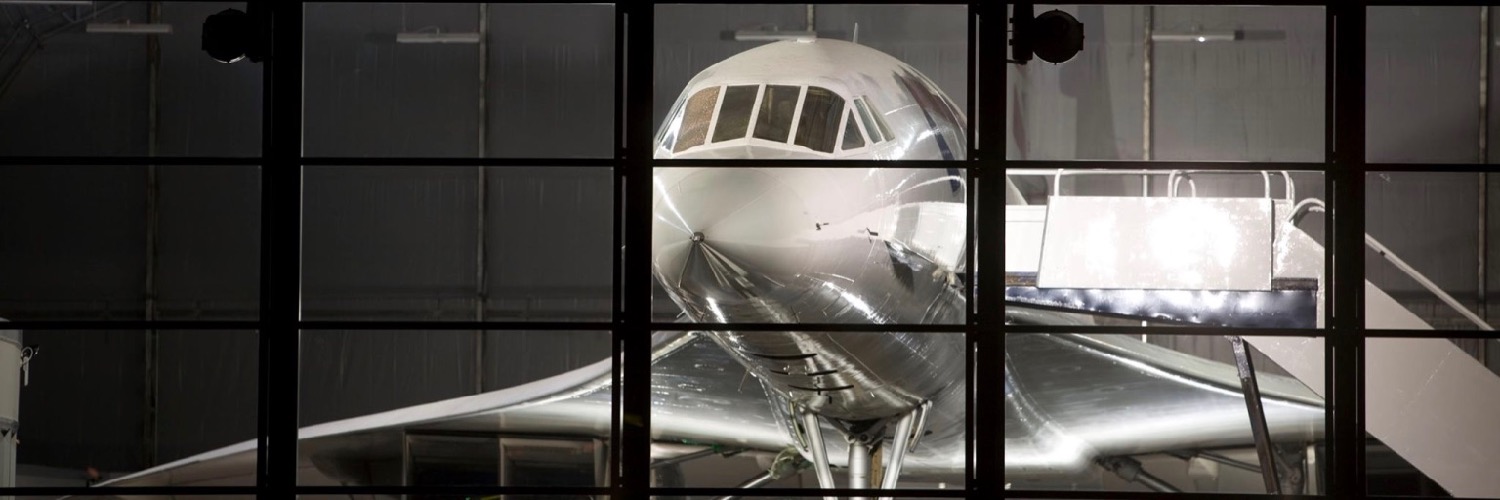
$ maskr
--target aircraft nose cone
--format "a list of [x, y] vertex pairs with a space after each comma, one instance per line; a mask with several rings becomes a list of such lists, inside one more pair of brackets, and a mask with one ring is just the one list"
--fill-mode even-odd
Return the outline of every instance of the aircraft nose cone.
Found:
[[770, 292], [777, 281], [800, 273], [807, 260], [807, 232], [816, 230], [816, 226], [797, 192], [771, 175], [753, 168], [715, 168], [711, 169], [657, 169], [653, 232], [653, 259], [659, 280], [680, 298], [703, 301], [706, 312], [708, 299], [723, 303]]

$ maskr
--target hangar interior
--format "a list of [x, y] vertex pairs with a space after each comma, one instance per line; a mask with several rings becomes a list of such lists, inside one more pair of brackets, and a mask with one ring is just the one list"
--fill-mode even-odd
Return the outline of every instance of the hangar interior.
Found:
[[[504, 390], [593, 367], [615, 354], [608, 325], [619, 296], [616, 281], [616, 89], [619, 52], [614, 5], [336, 2], [304, 5], [301, 155], [312, 160], [301, 170], [300, 319], [350, 326], [300, 331], [298, 365], [271, 367], [297, 377], [295, 400], [301, 428]], [[0, 2], [0, 155], [10, 158], [0, 171], [0, 316], [14, 322], [79, 322], [79, 327], [23, 331], [32, 355], [18, 376], [23, 443], [16, 447], [16, 487], [89, 486], [256, 438], [260, 333], [252, 329], [100, 329], [84, 321], [256, 321], [260, 318], [264, 64], [214, 62], [200, 48], [204, 18], [243, 2]], [[1307, 168], [1325, 161], [1329, 51], [1324, 8], [1313, 6], [1036, 6], [1068, 12], [1086, 27], [1083, 50], [1067, 64], [1007, 64], [1005, 88], [971, 85], [970, 20], [966, 5], [694, 5], [655, 6], [651, 68], [624, 62], [626, 72], [651, 72], [653, 126], [662, 126], [694, 76], [715, 63], [765, 43], [742, 33], [805, 32], [875, 48], [919, 70], [964, 111], [974, 96], [1004, 96], [1006, 161], [1169, 161], [1199, 169], [1180, 190], [1167, 175], [1068, 175], [1040, 168], [1007, 176], [1026, 203], [1046, 206], [1052, 196], [1329, 199], [1324, 173]], [[1500, 113], [1490, 109], [1500, 36], [1489, 7], [1369, 7], [1365, 59], [1365, 161], [1374, 164], [1489, 164], [1499, 157]], [[1438, 330], [1473, 330], [1500, 310], [1488, 291], [1499, 289], [1500, 185], [1480, 169], [1452, 171], [1371, 172], [1363, 185], [1365, 230], [1405, 264], [1368, 249], [1364, 276], [1413, 315]], [[407, 479], [423, 477], [402, 467], [465, 466], [466, 449], [510, 446], [520, 458], [507, 465], [542, 486], [596, 486], [604, 442], [436, 435], [409, 441], [409, 456], [379, 462]], [[714, 456], [686, 461], [652, 478], [659, 485], [732, 488], [776, 463], [777, 453], [714, 448]], [[1186, 491], [1260, 493], [1260, 473], [1157, 453], [1138, 456], [1144, 470]], [[1371, 436], [1366, 454], [1369, 493], [1448, 495], [1438, 481]], [[1075, 474], [1015, 479], [1016, 488], [1150, 492], [1153, 487], [1098, 466]], [[1140, 334], [1142, 343], [1228, 365], [1237, 361], [1230, 341], [1220, 336]], [[487, 322], [598, 322], [600, 329], [392, 329], [381, 322]], [[1450, 341], [1494, 373], [1500, 373], [1500, 344], [1472, 335]], [[685, 313], [660, 282], [653, 282], [652, 321], [683, 322]], [[1214, 170], [1214, 162], [1286, 163], [1277, 179]], [[724, 386], [743, 395], [754, 375], [731, 360], [723, 360]], [[1319, 245], [1330, 239], [1323, 214], [1312, 214], [1298, 226]], [[766, 486], [816, 488], [820, 479], [801, 469]], [[903, 480], [902, 488], [963, 489], [961, 478]], [[1256, 351], [1256, 371], [1294, 381], [1292, 371]], [[1312, 482], [1324, 472], [1311, 442], [1302, 469]], [[1253, 446], [1218, 450], [1231, 462], [1256, 462]], [[702, 451], [695, 442], [659, 446], [668, 458]], [[459, 165], [457, 158], [494, 159], [503, 166]], [[131, 26], [169, 25], [170, 33], [130, 32]], [[302, 485], [339, 485], [312, 472]], [[162, 156], [159, 166], [113, 160]], [[218, 158], [218, 164], [188, 165], [183, 158]], [[498, 160], [544, 158], [535, 167]], [[1143, 323], [1108, 316], [1102, 325]]]

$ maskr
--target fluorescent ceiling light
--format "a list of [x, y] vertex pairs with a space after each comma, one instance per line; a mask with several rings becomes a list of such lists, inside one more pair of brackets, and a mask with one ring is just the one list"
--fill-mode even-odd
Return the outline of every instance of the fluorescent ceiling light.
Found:
[[813, 31], [775, 31], [753, 30], [740, 30], [734, 32], [733, 39], [737, 41], [771, 41], [788, 40], [809, 41], [817, 38], [817, 33]]
[[1198, 43], [1215, 42], [1235, 41], [1244, 39], [1243, 32], [1237, 30], [1235, 31], [1205, 32], [1193, 33], [1168, 33], [1158, 32], [1152, 33], [1151, 38], [1152, 42], [1194, 42]]
[[90, 23], [86, 25], [86, 33], [113, 34], [144, 34], [159, 35], [172, 33], [172, 25], [168, 24], [104, 23]]
[[466, 33], [447, 33], [425, 32], [410, 32], [406, 33], [397, 33], [395, 42], [409, 44], [434, 43], [451, 43], [474, 44], [480, 42], [480, 34], [472, 32]]

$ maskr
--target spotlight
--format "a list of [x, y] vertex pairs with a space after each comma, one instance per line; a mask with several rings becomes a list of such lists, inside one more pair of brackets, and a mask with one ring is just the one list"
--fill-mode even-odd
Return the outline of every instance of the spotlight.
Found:
[[210, 16], [204, 21], [202, 35], [202, 49], [215, 60], [224, 63], [233, 63], [247, 58], [252, 62], [260, 62], [263, 58], [263, 40], [261, 27], [265, 24], [258, 22], [255, 15], [234, 9], [227, 9]]
[[1016, 4], [1013, 8], [1011, 23], [1013, 28], [1011, 44], [1012, 62], [1016, 64], [1026, 64], [1035, 56], [1047, 62], [1058, 64], [1068, 61], [1082, 50], [1084, 37], [1083, 24], [1071, 15], [1059, 10], [1049, 11], [1033, 18], [1034, 6], [1030, 4]]

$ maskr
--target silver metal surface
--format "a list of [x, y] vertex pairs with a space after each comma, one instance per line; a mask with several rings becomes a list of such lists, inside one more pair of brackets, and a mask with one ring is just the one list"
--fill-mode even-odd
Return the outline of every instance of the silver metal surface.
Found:
[[870, 487], [871, 481], [871, 448], [868, 444], [855, 440], [850, 442], [848, 449], [848, 483], [850, 489], [866, 489]]
[[[654, 271], [661, 284], [690, 320], [707, 323], [722, 322], [913, 324], [960, 324], [965, 318], [959, 263], [964, 262], [964, 192], [962, 178], [954, 171], [915, 169], [715, 169], [658, 169], [653, 244]], [[759, 378], [794, 402], [829, 418], [865, 420], [899, 415], [930, 399], [956, 396], [964, 376], [962, 343], [960, 336], [903, 333], [737, 332], [714, 331], [709, 334]]]
[[1255, 441], [1259, 463], [1265, 465], [1261, 471], [1268, 494], [1282, 494], [1277, 476], [1273, 446], [1269, 439], [1264, 412], [1253, 363], [1243, 339], [1236, 336], [1229, 336], [1229, 340], [1231, 344], [1250, 422]]
[[804, 411], [798, 415], [807, 434], [807, 444], [814, 463], [813, 467], [820, 487], [825, 488], [832, 488], [836, 487], [832, 474], [829, 456], [821, 430], [821, 422], [816, 414]]
[[[1096, 457], [1120, 456], [1162, 451], [1245, 445], [1254, 442], [1234, 367], [1116, 335], [1032, 335], [1012, 335], [1007, 338], [1005, 447], [1007, 478], [1074, 474], [1089, 468]], [[1278, 441], [1311, 442], [1323, 434], [1324, 414], [1320, 398], [1292, 378], [1263, 375], [1261, 385], [1270, 437]]]
[[1267, 328], [1314, 328], [1318, 326], [1317, 290], [1234, 291], [1158, 290], [1046, 289], [1027, 286], [1012, 286], [1009, 282], [1005, 289], [1006, 302], [1069, 310], [1088, 314], [1101, 313], [1136, 317], [1143, 320], [1168, 321], [1230, 327]]
[[[881, 489], [895, 489], [898, 483], [902, 465], [904, 461], [907, 449], [911, 443], [911, 436], [917, 420], [917, 416], [922, 410], [918, 409], [900, 418], [897, 424], [891, 448], [891, 458], [887, 464], [881, 480]], [[922, 432], [919, 428], [916, 432]]]
[[1226, 198], [1049, 197], [1047, 224], [1037, 285], [1044, 288], [1208, 290], [1270, 290], [1272, 270], [1272, 203], [1270, 199]]

